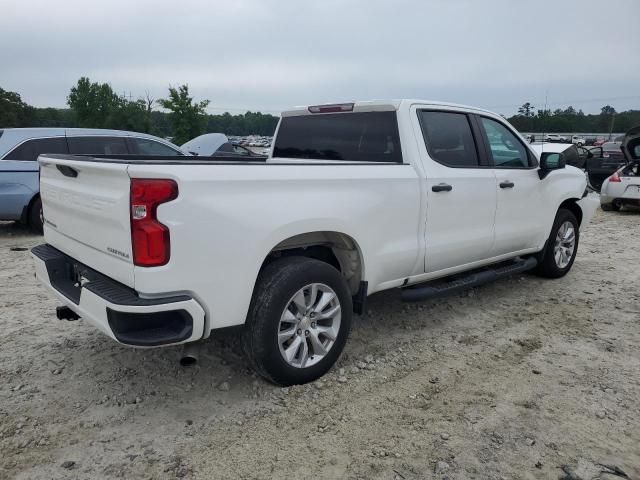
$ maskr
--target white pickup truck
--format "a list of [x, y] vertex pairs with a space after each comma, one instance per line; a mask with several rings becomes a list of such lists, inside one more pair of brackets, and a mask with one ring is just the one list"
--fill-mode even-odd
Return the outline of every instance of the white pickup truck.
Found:
[[481, 109], [426, 101], [402, 100], [362, 102], [297, 108], [282, 114], [270, 157], [258, 159], [111, 156], [107, 158], [44, 155], [40, 157], [45, 243], [32, 249], [37, 275], [65, 305], [58, 310], [59, 318], [84, 318], [119, 343], [143, 347], [198, 342], [220, 328], [240, 326], [243, 348], [257, 372], [280, 386], [312, 381], [331, 369], [347, 341], [353, 312], [363, 312], [366, 296], [382, 290], [401, 287], [404, 300], [421, 301], [528, 269], [553, 279], [568, 273], [578, 250], [579, 229], [588, 223], [599, 202], [587, 195], [585, 173], [565, 165], [560, 153], [544, 153], [541, 159], [502, 117]]

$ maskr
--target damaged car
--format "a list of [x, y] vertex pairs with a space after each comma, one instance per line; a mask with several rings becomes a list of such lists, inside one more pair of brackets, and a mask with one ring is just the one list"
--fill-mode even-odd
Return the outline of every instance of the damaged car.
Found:
[[627, 205], [640, 206], [640, 125], [628, 131], [624, 138], [620, 147], [625, 160], [625, 164], [614, 172], [603, 182], [600, 194], [601, 208], [606, 211], [614, 210], [618, 211]]

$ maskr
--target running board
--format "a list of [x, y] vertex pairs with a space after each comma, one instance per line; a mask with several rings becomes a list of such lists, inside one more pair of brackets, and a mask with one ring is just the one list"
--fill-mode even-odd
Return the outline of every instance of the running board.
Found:
[[518, 258], [512, 261], [502, 262], [491, 266], [465, 273], [455, 275], [402, 289], [401, 296], [402, 300], [406, 302], [415, 302], [444, 296], [494, 281], [514, 274], [523, 272], [535, 268], [537, 264], [537, 260], [531, 256], [525, 259]]

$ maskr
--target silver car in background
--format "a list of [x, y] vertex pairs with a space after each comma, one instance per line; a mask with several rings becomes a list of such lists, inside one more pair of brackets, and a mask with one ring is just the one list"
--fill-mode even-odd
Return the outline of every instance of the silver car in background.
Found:
[[43, 215], [39, 192], [39, 170], [37, 160], [38, 156], [46, 153], [69, 154], [119, 155], [126, 154], [160, 156], [189, 155], [184, 151], [166, 140], [147, 134], [126, 131], [98, 129], [64, 128], [8, 128], [0, 130], [0, 220], [10, 220], [21, 221], [37, 232], [42, 232]]

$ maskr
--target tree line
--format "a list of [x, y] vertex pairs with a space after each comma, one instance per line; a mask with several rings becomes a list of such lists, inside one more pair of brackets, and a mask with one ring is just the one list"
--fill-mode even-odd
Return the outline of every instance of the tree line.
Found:
[[[251, 111], [238, 115], [232, 115], [227, 112], [220, 115], [207, 114], [205, 110], [209, 105], [209, 100], [195, 101], [190, 95], [188, 85], [169, 87], [167, 98], [155, 99], [148, 94], [135, 100], [116, 94], [108, 83], [91, 82], [89, 78], [83, 76], [70, 90], [67, 100], [68, 108], [63, 109], [34, 107], [24, 102], [18, 93], [0, 89], [0, 128], [21, 127], [68, 127], [105, 128], [136, 131], [173, 139], [179, 145], [203, 133], [220, 132], [229, 135], [273, 135], [278, 121], [276, 116]], [[509, 120], [520, 132], [546, 132], [550, 133], [589, 132], [598, 133], [626, 131], [640, 124], [640, 110], [631, 110], [619, 112], [609, 105], [603, 106], [599, 114], [587, 114], [570, 106], [565, 109], [538, 109], [529, 102], [525, 102]], [[158, 106], [167, 111], [157, 110]]]
[[[23, 101], [19, 93], [0, 89], [0, 128], [23, 127], [60, 127], [103, 128], [141, 132], [163, 137], [171, 137], [174, 143], [179, 145], [199, 135], [209, 132], [220, 132], [229, 135], [273, 135], [279, 118], [273, 115], [249, 111], [244, 114], [234, 115], [227, 113], [216, 115], [207, 114], [206, 109], [210, 100], [195, 101], [189, 92], [188, 84], [169, 88], [167, 98], [153, 99], [148, 92], [143, 97], [133, 100], [117, 94], [108, 83], [91, 82], [89, 78], [83, 76], [70, 90], [67, 100], [68, 108], [40, 108], [32, 106]], [[167, 111], [157, 110], [158, 106]]]
[[508, 119], [520, 132], [569, 133], [574, 132], [591, 133], [625, 132], [634, 127], [640, 125], [640, 110], [631, 110], [618, 112], [610, 105], [603, 106], [598, 114], [587, 114], [570, 106], [565, 109], [536, 109], [530, 102], [526, 102], [518, 110], [517, 114]]

